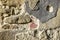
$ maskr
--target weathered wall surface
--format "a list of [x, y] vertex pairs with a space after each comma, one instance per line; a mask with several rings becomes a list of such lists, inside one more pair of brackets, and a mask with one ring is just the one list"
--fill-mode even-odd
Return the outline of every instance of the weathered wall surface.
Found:
[[[58, 6], [58, 9], [56, 13], [56, 16], [48, 20], [47, 22], [43, 23], [39, 20], [40, 19], [32, 15], [34, 14], [29, 15], [31, 14], [26, 10], [26, 6], [27, 8], [26, 2], [28, 2], [30, 7], [32, 10], [33, 12], [35, 9], [35, 12], [37, 8], [38, 9], [36, 6], [37, 1], [39, 4], [39, 0], [0, 0], [0, 40], [60, 40], [60, 6]], [[59, 1], [60, 4], [60, 1], [58, 0], [56, 1]], [[44, 2], [44, 1], [43, 0], [43, 2]]]

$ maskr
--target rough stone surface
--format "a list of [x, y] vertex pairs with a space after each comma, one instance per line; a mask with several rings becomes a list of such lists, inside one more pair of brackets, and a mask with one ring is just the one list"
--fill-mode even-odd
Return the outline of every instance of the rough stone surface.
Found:
[[[58, 8], [58, 4], [59, 4], [58, 0], [38, 0], [38, 1], [36, 0], [36, 3], [35, 0], [33, 1], [32, 0], [26, 2], [26, 10], [30, 14], [34, 16], [40, 20], [42, 23], [47, 22], [48, 20], [53, 18], [56, 17], [56, 12]], [[34, 7], [34, 9], [31, 9], [29, 5], [31, 5], [31, 6], [33, 5], [33, 7], [32, 8]], [[50, 10], [53, 12], [50, 12]], [[32, 4], [29, 3], [31, 2]], [[35, 4], [37, 4], [35, 5]], [[35, 6], [35, 7], [34, 6]], [[52, 10], [51, 9], [52, 9]], [[53, 11], [52, 11], [53, 10]]]
[[[36, 5], [37, 1], [40, 1], [38, 0], [33, 0], [35, 1], [31, 0], [16, 0], [18, 1], [14, 0], [0, 0], [0, 40], [60, 40], [60, 4], [58, 8], [58, 9], [56, 13], [56, 17], [55, 17], [51, 19], [48, 19], [50, 20], [44, 23], [40, 22], [42, 21], [40, 20], [34, 16], [33, 15], [29, 15], [31, 14], [26, 11], [26, 6], [25, 2], [28, 1], [29, 1], [29, 5], [31, 9], [34, 9]], [[43, 0], [42, 2], [44, 2]], [[60, 1], [58, 2], [60, 3]], [[46, 1], [47, 0], [45, 0], [45, 1]], [[37, 8], [37, 7], [36, 6], [36, 8]]]

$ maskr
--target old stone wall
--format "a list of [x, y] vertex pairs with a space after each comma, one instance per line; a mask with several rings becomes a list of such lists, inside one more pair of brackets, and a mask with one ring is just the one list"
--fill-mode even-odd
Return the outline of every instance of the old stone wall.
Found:
[[[52, 4], [54, 4], [54, 5], [52, 5], [53, 6], [53, 8], [51, 7], [51, 10], [49, 9], [50, 11], [49, 12], [51, 12], [51, 10], [53, 11], [52, 14], [54, 13], [54, 14], [57, 14], [55, 16], [53, 15], [52, 18], [48, 18], [51, 17], [51, 15], [46, 17], [47, 17], [49, 20], [46, 20], [45, 19], [43, 21], [40, 18], [45, 18], [43, 17], [44, 14], [42, 14], [42, 12], [44, 13], [44, 10], [40, 10], [39, 8], [42, 6], [44, 8], [46, 7], [43, 5], [46, 2], [46, 5], [47, 3], [49, 4], [48, 2], [49, 2], [48, 0], [0, 0], [0, 40], [60, 40], [60, 1], [59, 0], [57, 0], [58, 3], [57, 4], [58, 4], [58, 6], [54, 4], [56, 2], [56, 0], [54, 1], [54, 0], [50, 0], [50, 2], [52, 2]], [[41, 12], [42, 16], [38, 14]], [[29, 5], [29, 7], [26, 5], [26, 3]], [[37, 10], [40, 11], [40, 12], [37, 12]], [[35, 13], [35, 14], [32, 14], [32, 13]], [[40, 1], [42, 2], [40, 3]], [[39, 4], [39, 6], [37, 6]], [[56, 7], [54, 7], [55, 5]], [[56, 8], [55, 10], [54, 8]], [[36, 14], [35, 12], [37, 12]], [[46, 14], [47, 12], [45, 12]], [[41, 4], [43, 4], [41, 5]], [[29, 9], [29, 8], [31, 8]], [[43, 11], [41, 12], [41, 11]], [[55, 11], [57, 11], [55, 12]], [[41, 17], [39, 18], [39, 17]], [[54, 1], [54, 2], [53, 1]], [[40, 3], [40, 4], [39, 3]], [[39, 8], [38, 8], [39, 7]], [[57, 7], [57, 8], [56, 8]], [[38, 15], [39, 15], [39, 16]], [[46, 16], [46, 15], [45, 15]], [[45, 21], [44, 21], [45, 20]], [[45, 22], [46, 21], [46, 22]]]

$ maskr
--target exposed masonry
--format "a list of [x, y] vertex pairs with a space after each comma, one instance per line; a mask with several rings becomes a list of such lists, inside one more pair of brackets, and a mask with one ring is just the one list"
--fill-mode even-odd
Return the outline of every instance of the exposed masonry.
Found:
[[[29, 6], [30, 6], [30, 8], [34, 11], [35, 10], [36, 11], [36, 9], [34, 9], [35, 7], [38, 8], [36, 6], [37, 1], [38, 1], [39, 4], [39, 0], [35, 0], [33, 1], [33, 0], [18, 0], [16, 1], [16, 0], [0, 0], [0, 40], [60, 40], [60, 8], [58, 8], [58, 10], [56, 14], [57, 14], [56, 17], [55, 17], [44, 23], [41, 22], [41, 20], [40, 20], [34, 16], [32, 14], [30, 15], [30, 13], [26, 11], [26, 3], [24, 2], [29, 1]], [[42, 2], [45, 2], [41, 0]], [[50, 13], [51, 11], [49, 11]], [[59, 0], [58, 0], [60, 2]], [[47, 9], [47, 10], [49, 10]], [[46, 0], [45, 1], [46, 1]], [[33, 3], [33, 4], [32, 3]], [[33, 9], [34, 9], [34, 10]]]

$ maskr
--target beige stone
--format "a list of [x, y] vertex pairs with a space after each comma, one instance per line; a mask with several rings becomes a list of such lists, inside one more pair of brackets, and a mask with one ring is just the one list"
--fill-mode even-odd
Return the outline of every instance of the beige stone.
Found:
[[29, 6], [31, 9], [35, 9], [34, 8], [36, 5], [38, 1], [39, 0], [29, 0]]

